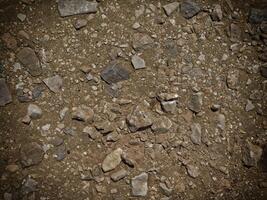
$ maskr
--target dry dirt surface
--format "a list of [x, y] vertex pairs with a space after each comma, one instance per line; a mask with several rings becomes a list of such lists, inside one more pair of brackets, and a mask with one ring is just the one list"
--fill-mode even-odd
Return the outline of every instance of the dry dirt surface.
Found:
[[267, 1], [205, 0], [102, 0], [97, 1], [77, 0], [0, 0], [0, 200], [123, 200], [132, 199], [161, 200], [205, 200], [210, 199], [259, 200], [267, 199]]

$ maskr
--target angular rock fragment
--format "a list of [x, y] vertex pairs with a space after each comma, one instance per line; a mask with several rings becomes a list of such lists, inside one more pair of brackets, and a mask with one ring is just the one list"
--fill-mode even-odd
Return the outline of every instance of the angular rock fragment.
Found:
[[241, 31], [240, 27], [236, 24], [232, 23], [230, 26], [230, 40], [233, 42], [238, 42], [241, 38]]
[[83, 134], [84, 133], [88, 134], [90, 138], [94, 140], [101, 137], [101, 135], [94, 127], [90, 127], [86, 126], [83, 130]]
[[194, 165], [189, 164], [187, 165], [186, 166], [186, 167], [188, 175], [192, 177], [193, 178], [197, 178], [200, 174], [199, 168], [198, 167]]
[[42, 115], [42, 112], [41, 107], [40, 109], [37, 105], [31, 104], [30, 104], [27, 109], [27, 116], [28, 116], [32, 119], [40, 119]]
[[186, 0], [182, 2], [180, 7], [180, 11], [183, 17], [187, 19], [189, 19], [193, 17], [198, 14], [201, 10], [201, 7], [197, 3], [192, 0]]
[[127, 117], [126, 122], [127, 120], [128, 126], [131, 132], [136, 132], [136, 131], [145, 129], [151, 126], [152, 124], [153, 123], [151, 114], [148, 109], [146, 104], [144, 103], [137, 105]]
[[201, 130], [201, 125], [197, 123], [193, 123], [191, 126], [191, 133], [190, 137], [192, 142], [197, 145], [200, 145], [201, 143], [201, 139], [202, 135]]
[[41, 75], [42, 72], [40, 62], [33, 49], [29, 48], [30, 47], [25, 47], [18, 52], [17, 57], [19, 60], [32, 76], [37, 76]]
[[148, 191], [148, 174], [146, 173], [141, 173], [140, 175], [133, 177], [131, 181], [132, 189], [132, 195], [138, 197], [146, 196]]
[[79, 30], [87, 25], [87, 20], [83, 19], [78, 19], [78, 21], [77, 19], [73, 25], [76, 30]]
[[22, 147], [20, 152], [21, 156], [21, 162], [24, 167], [28, 167], [39, 164], [43, 159], [44, 153], [43, 149], [42, 148], [39, 144], [35, 142], [30, 142], [32, 143], [28, 143], [23, 146]]
[[104, 172], [107, 172], [112, 170], [116, 168], [120, 163], [122, 159], [121, 156], [123, 152], [123, 150], [119, 148], [115, 150], [114, 151], [107, 155], [102, 164], [102, 168]]
[[111, 179], [116, 182], [122, 179], [128, 175], [128, 172], [124, 169], [122, 169], [112, 174], [111, 175]]
[[85, 122], [92, 123], [93, 121], [94, 116], [94, 112], [91, 108], [84, 105], [81, 105], [81, 106], [73, 108], [72, 119]]
[[172, 189], [168, 188], [166, 184], [164, 183], [160, 183], [159, 186], [163, 194], [167, 196], [171, 196], [172, 192]]
[[258, 24], [262, 22], [267, 21], [267, 10], [266, 8], [260, 9], [255, 8], [251, 8], [249, 16], [249, 22], [251, 23]]
[[251, 142], [247, 141], [243, 149], [243, 157], [242, 159], [245, 166], [249, 167], [253, 167], [257, 166], [258, 163], [261, 158], [262, 154], [263, 151], [261, 147], [253, 144]]
[[228, 88], [235, 90], [238, 88], [239, 83], [239, 79], [240, 75], [239, 70], [235, 69], [233, 69], [229, 71], [227, 76], [227, 80], [226, 78]]
[[62, 88], [63, 82], [62, 78], [58, 75], [56, 75], [51, 77], [50, 77], [43, 80], [43, 81], [52, 92], [56, 93], [60, 92]]
[[120, 65], [120, 64], [116, 62], [112, 62], [107, 65], [107, 66], [101, 73], [101, 78], [106, 82], [109, 84], [114, 84], [118, 82], [126, 80], [130, 78], [128, 70], [127, 70], [121, 66]]
[[110, 122], [106, 120], [106, 121], [95, 123], [95, 126], [98, 131], [102, 134], [104, 135], [109, 133], [113, 131], [114, 129], [113, 124]]
[[91, 2], [84, 0], [59, 0], [58, 3], [58, 9], [61, 17], [71, 16], [74, 15], [81, 14], [96, 13], [98, 4], [97, 2]]
[[151, 46], [154, 42], [154, 41], [149, 35], [142, 33], [136, 33], [135, 35], [134, 33], [133, 40], [133, 48], [136, 50], [142, 50], [146, 49]]
[[178, 97], [178, 94], [174, 93], [160, 93], [157, 95], [157, 99], [161, 102], [162, 101], [170, 101], [178, 99], [179, 95]]
[[202, 101], [203, 97], [201, 96], [203, 96], [201, 92], [197, 92], [199, 93], [193, 93], [189, 101], [188, 108], [192, 111], [196, 113], [199, 113], [201, 111], [203, 103], [203, 99]]
[[167, 16], [170, 16], [173, 12], [177, 10], [179, 6], [179, 3], [177, 2], [172, 2], [174, 3], [170, 3], [163, 6], [163, 8]]
[[171, 114], [175, 113], [177, 104], [178, 103], [174, 100], [170, 101], [161, 101], [161, 106], [164, 112], [171, 113], [173, 113]]
[[4, 106], [12, 102], [12, 97], [10, 93], [10, 92], [5, 80], [4, 79], [0, 79], [0, 106]]
[[134, 55], [131, 59], [132, 64], [134, 68], [134, 69], [139, 70], [137, 69], [142, 69], [146, 67], [145, 62], [142, 58], [137, 55]]
[[223, 15], [222, 8], [220, 4], [215, 4], [213, 8], [213, 10], [211, 14], [211, 17], [213, 21], [221, 21], [223, 17]]
[[151, 130], [156, 133], [160, 133], [159, 134], [168, 132], [170, 129], [172, 125], [172, 123], [170, 119], [164, 116], [160, 117], [155, 120], [154, 121], [152, 127], [151, 125]]
[[253, 101], [247, 100], [247, 103], [245, 107], [245, 111], [247, 112], [252, 111], [255, 107], [253, 103], [251, 102]]
[[64, 160], [67, 155], [67, 149], [65, 144], [62, 144], [60, 145], [56, 147], [55, 146], [53, 157], [54, 155], [54, 157], [57, 161], [61, 161]]

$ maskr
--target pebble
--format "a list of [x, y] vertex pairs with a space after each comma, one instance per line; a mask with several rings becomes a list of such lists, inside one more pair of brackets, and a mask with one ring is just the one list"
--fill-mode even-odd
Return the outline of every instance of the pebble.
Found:
[[116, 182], [122, 179], [128, 175], [128, 172], [124, 169], [122, 169], [112, 174], [111, 175], [111, 179]]
[[196, 92], [198, 93], [193, 93], [189, 101], [188, 108], [195, 113], [199, 113], [202, 109], [203, 102], [202, 98], [203, 100], [203, 94], [200, 92]]
[[201, 10], [200, 6], [195, 2], [192, 0], [186, 0], [181, 3], [180, 10], [181, 14], [184, 18], [189, 19], [193, 17], [198, 14]]
[[101, 72], [101, 77], [103, 80], [109, 84], [114, 84], [119, 82], [122, 81], [126, 80], [130, 78], [129, 72], [118, 63], [116, 61], [108, 64], [105, 69]]
[[193, 178], [197, 178], [200, 174], [199, 168], [196, 166], [189, 164], [187, 165], [186, 166], [186, 167], [188, 175], [192, 177]]
[[224, 131], [225, 129], [225, 125], [226, 121], [225, 123], [226, 119], [225, 121], [225, 115], [221, 114], [217, 114], [216, 119], [217, 126], [220, 130]]
[[46, 85], [52, 92], [57, 93], [61, 91], [63, 83], [63, 79], [58, 75], [56, 75], [51, 77], [50, 77], [43, 80], [43, 81]]
[[134, 68], [134, 69], [139, 70], [137, 69], [142, 69], [146, 67], [145, 62], [142, 58], [137, 55], [133, 55], [135, 56], [132, 56], [131, 61]]
[[93, 127], [86, 126], [83, 130], [83, 134], [84, 133], [88, 134], [91, 139], [95, 140], [101, 137], [101, 134]]
[[144, 172], [139, 175], [132, 178], [131, 182], [132, 190], [132, 195], [136, 197], [143, 197], [147, 195], [148, 189], [148, 174]]
[[177, 108], [177, 104], [176, 100], [171, 100], [173, 101], [161, 101], [161, 106], [164, 112], [170, 113], [174, 114], [176, 112]]
[[19, 60], [32, 76], [40, 76], [42, 74], [42, 70], [41, 67], [40, 62], [36, 54], [33, 49], [32, 49], [28, 47], [25, 47], [19, 51], [17, 55], [17, 57]]
[[136, 30], [137, 29], [141, 27], [140, 23], [136, 22], [135, 22], [132, 27], [132, 28]]
[[92, 123], [94, 118], [94, 112], [91, 108], [84, 105], [81, 105], [81, 106], [73, 108], [72, 117], [72, 119], [79, 121], [88, 122], [88, 123]]
[[164, 183], [159, 183], [159, 186], [163, 194], [169, 197], [169, 195], [170, 197], [172, 193], [172, 189], [168, 188], [166, 184]]
[[28, 167], [39, 164], [43, 159], [44, 155], [44, 152], [42, 148], [39, 144], [35, 142], [30, 142], [32, 143], [28, 143], [23, 146], [22, 147], [20, 153], [21, 158], [21, 162], [23, 166], [24, 167]]
[[156, 133], [160, 134], [163, 133], [167, 133], [170, 129], [172, 127], [172, 123], [170, 119], [165, 116], [161, 116], [161, 117], [155, 119], [157, 120], [154, 120], [152, 127], [151, 125], [151, 130]]
[[66, 115], [69, 110], [69, 108], [68, 107], [64, 107], [59, 113], [60, 120], [63, 121]]
[[201, 129], [201, 125], [198, 123], [193, 123], [191, 126], [191, 133], [190, 137], [192, 142], [197, 145], [200, 145], [201, 143], [202, 134]]
[[121, 156], [123, 152], [121, 148], [119, 148], [113, 151], [109, 154], [106, 157], [102, 163], [102, 168], [104, 172], [107, 172], [115, 169], [120, 163], [122, 159]]
[[24, 22], [26, 18], [26, 15], [21, 13], [17, 14], [18, 19], [22, 22]]
[[31, 119], [40, 119], [42, 115], [42, 112], [41, 107], [40, 109], [37, 105], [33, 104], [30, 104], [27, 109], [27, 114], [30, 118]]
[[172, 2], [174, 3], [170, 3], [163, 6], [163, 8], [167, 16], [170, 16], [173, 12], [177, 10], [179, 6], [179, 3], [177, 2]]
[[145, 129], [149, 127], [153, 124], [151, 113], [148, 111], [148, 107], [145, 103], [141, 103], [133, 108], [132, 112], [127, 116], [126, 120], [129, 128], [131, 132], [136, 132], [136, 131]]
[[238, 88], [239, 84], [239, 77], [240, 75], [239, 70], [235, 69], [231, 69], [233, 70], [229, 70], [227, 77], [227, 84], [228, 88], [235, 90]]
[[64, 143], [60, 145], [55, 147], [53, 156], [57, 161], [61, 161], [65, 159], [67, 155], [67, 149], [65, 144]]
[[114, 129], [113, 124], [110, 122], [106, 120], [107, 121], [103, 121], [101, 122], [95, 123], [95, 127], [101, 134], [105, 135], [112, 132]]
[[0, 106], [4, 106], [12, 102], [12, 97], [9, 89], [6, 83], [5, 79], [0, 78]]
[[223, 15], [222, 8], [220, 4], [214, 4], [213, 7], [212, 14], [211, 12], [211, 17], [213, 21], [221, 21], [223, 17]]
[[258, 163], [262, 156], [263, 151], [261, 147], [257, 145], [252, 144], [251, 142], [247, 141], [243, 149], [243, 155], [242, 159], [245, 166], [250, 167], [256, 167]]
[[75, 21], [73, 25], [76, 30], [79, 30], [87, 25], [87, 20], [83, 19], [79, 19]]
[[61, 17], [71, 16], [74, 15], [83, 14], [96, 13], [97, 11], [98, 3], [96, 2], [89, 2], [85, 0], [59, 0], [58, 3], [58, 9]]
[[31, 193], [37, 191], [38, 182], [34, 180], [34, 179], [29, 176], [24, 180], [23, 181], [21, 188], [21, 191], [23, 195], [26, 195]]
[[135, 33], [133, 37], [133, 48], [138, 51], [138, 50], [142, 50], [146, 49], [151, 46], [154, 42], [154, 41], [149, 35], [142, 33]]
[[247, 100], [247, 103], [245, 107], [245, 111], [247, 112], [252, 111], [255, 107], [252, 102], [253, 101]]

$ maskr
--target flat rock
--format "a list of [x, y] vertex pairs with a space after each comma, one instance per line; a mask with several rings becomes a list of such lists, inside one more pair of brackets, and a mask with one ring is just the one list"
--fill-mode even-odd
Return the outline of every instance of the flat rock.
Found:
[[161, 116], [161, 117], [155, 119], [157, 120], [154, 120], [152, 127], [151, 125], [151, 130], [156, 133], [160, 133], [159, 134], [168, 132], [170, 129], [172, 125], [172, 123], [170, 119], [165, 116]]
[[190, 99], [188, 104], [188, 108], [192, 111], [196, 113], [199, 113], [201, 111], [203, 103], [203, 94], [200, 92], [196, 92], [198, 93], [193, 93]]
[[27, 109], [27, 116], [31, 117], [29, 118], [32, 119], [40, 119], [42, 115], [42, 111], [40, 107], [34, 104], [30, 104]]
[[12, 97], [8, 87], [6, 83], [5, 79], [0, 79], [0, 106], [4, 106], [12, 102]]
[[201, 7], [195, 2], [191, 0], [186, 0], [182, 2], [180, 7], [180, 11], [183, 17], [187, 19], [189, 19], [193, 17], [198, 14], [201, 10]]
[[245, 166], [249, 167], [253, 167], [257, 166], [258, 163], [262, 156], [263, 151], [261, 147], [253, 144], [251, 142], [247, 141], [243, 149], [243, 157], [242, 159]]
[[151, 114], [148, 109], [148, 105], [144, 104], [146, 103], [142, 103], [136, 106], [135, 106], [131, 113], [127, 116], [126, 120], [129, 128], [131, 132], [136, 132], [136, 131], [145, 129], [151, 126], [152, 124], [153, 123]]
[[129, 71], [122, 67], [119, 63], [115, 62], [112, 62], [107, 65], [107, 66], [101, 73], [101, 75], [100, 75], [103, 80], [109, 84], [114, 84], [119, 82], [122, 81], [126, 80], [130, 78], [129, 73]]
[[94, 115], [94, 111], [91, 108], [84, 105], [81, 105], [81, 106], [73, 108], [72, 117], [72, 119], [79, 121], [81, 121], [91, 123], [93, 122]]
[[247, 112], [252, 111], [255, 107], [253, 103], [251, 102], [253, 101], [247, 100], [247, 103], [245, 107], [245, 111]]
[[200, 174], [199, 168], [198, 167], [194, 165], [189, 164], [187, 165], [186, 166], [186, 167], [188, 175], [192, 177], [193, 178], [197, 178]]
[[167, 16], [170, 16], [173, 12], [177, 10], [179, 6], [179, 3], [177, 2], [172, 2], [174, 3], [170, 3], [163, 6], [163, 8]]
[[161, 101], [161, 106], [164, 112], [170, 113], [174, 114], [177, 109], [177, 104], [176, 100], [171, 100], [173, 101]]
[[146, 67], [145, 62], [142, 58], [137, 55], [133, 55], [135, 56], [132, 56], [131, 61], [134, 68], [134, 69], [139, 70], [137, 69], [142, 69]]
[[179, 96], [178, 95], [177, 93], [160, 93], [157, 95], [157, 99], [161, 102], [162, 101], [168, 101], [177, 100]]
[[148, 48], [151, 47], [154, 42], [154, 41], [149, 35], [142, 33], [135, 33], [133, 37], [133, 48], [136, 50], [143, 50]]
[[265, 8], [263, 9], [251, 8], [249, 16], [249, 21], [250, 23], [259, 24], [262, 22], [267, 21], [267, 9]]
[[97, 2], [89, 2], [85, 0], [59, 0], [58, 3], [58, 9], [61, 17], [63, 17], [75, 15], [81, 14], [96, 13], [98, 4]]
[[63, 79], [58, 75], [56, 75], [51, 77], [50, 77], [43, 80], [43, 81], [46, 85], [52, 92], [57, 93], [61, 91], [63, 83]]
[[87, 25], [87, 20], [85, 19], [79, 19], [75, 21], [73, 25], [76, 30], [79, 30]]
[[25, 47], [18, 52], [17, 57], [19, 60], [32, 76], [37, 76], [41, 75], [42, 72], [40, 62], [33, 49], [29, 48], [30, 47]]
[[21, 158], [21, 162], [24, 167], [28, 167], [39, 164], [43, 159], [44, 155], [44, 152], [42, 148], [39, 144], [35, 142], [30, 142], [32, 143], [28, 143], [23, 146], [22, 147], [20, 152]]
[[133, 177], [131, 181], [132, 191], [132, 195], [138, 197], [146, 196], [148, 191], [148, 174], [146, 173], [141, 173], [140, 175]]
[[53, 157], [54, 155], [54, 157], [57, 161], [61, 161], [64, 160], [67, 155], [67, 149], [65, 144], [64, 143], [60, 145], [56, 147], [55, 146]]
[[120, 163], [122, 159], [121, 156], [123, 152], [123, 150], [119, 148], [115, 150], [114, 151], [107, 155], [102, 164], [102, 168], [104, 172], [107, 172], [112, 170], [116, 168]]
[[112, 132], [114, 129], [114, 127], [112, 123], [106, 120], [106, 121], [99, 122], [95, 123], [95, 127], [101, 134], [105, 135]]
[[88, 135], [91, 139], [95, 140], [101, 137], [101, 134], [93, 127], [86, 126], [83, 130], [83, 133], [89, 134]]
[[111, 175], [111, 179], [116, 182], [117, 181], [121, 180], [122, 179], [128, 175], [128, 172], [124, 169], [122, 169], [112, 174]]
[[200, 145], [201, 143], [202, 134], [201, 129], [201, 125], [197, 123], [193, 123], [191, 126], [191, 133], [190, 137], [192, 142], [197, 145]]

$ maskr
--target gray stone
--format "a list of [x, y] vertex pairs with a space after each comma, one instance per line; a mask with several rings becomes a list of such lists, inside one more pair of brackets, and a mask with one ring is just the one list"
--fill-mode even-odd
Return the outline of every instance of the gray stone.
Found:
[[128, 153], [127, 155], [124, 151], [121, 156], [123, 162], [129, 166], [130, 167], [134, 167], [135, 165], [135, 161], [128, 156]]
[[132, 195], [138, 197], [146, 196], [148, 191], [148, 174], [143, 172], [139, 175], [132, 178], [131, 182], [132, 188]]
[[222, 8], [220, 4], [214, 4], [213, 9], [211, 15], [212, 20], [215, 21], [221, 21], [223, 17], [223, 15]]
[[69, 108], [65, 107], [61, 110], [60, 109], [59, 116], [61, 121], [63, 121], [66, 115], [69, 110]]
[[109, 142], [115, 142], [119, 140], [120, 138], [120, 134], [119, 136], [118, 132], [113, 132], [109, 134], [108, 134], [106, 138], [106, 141]]
[[116, 182], [117, 181], [121, 180], [122, 179], [128, 175], [128, 172], [124, 169], [122, 169], [112, 174], [111, 175], [111, 179]]
[[255, 107], [251, 101], [249, 100], [247, 100], [247, 103], [245, 107], [245, 111], [247, 112], [252, 111]]
[[18, 19], [22, 22], [24, 22], [26, 18], [26, 15], [21, 13], [18, 13], [17, 15]]
[[27, 109], [27, 115], [32, 119], [40, 119], [42, 115], [42, 111], [37, 105], [31, 104], [30, 104]]
[[247, 141], [243, 149], [243, 157], [242, 159], [245, 166], [250, 167], [256, 167], [262, 156], [263, 151], [261, 147], [253, 144], [251, 142]]
[[81, 106], [73, 108], [72, 119], [85, 122], [92, 123], [93, 121], [94, 116], [94, 112], [91, 108], [84, 105], [81, 105]]
[[54, 152], [54, 156], [53, 154], [54, 158], [58, 161], [60, 161], [64, 160], [67, 155], [67, 151], [66, 146], [65, 144], [62, 144], [60, 145], [56, 147], [55, 146]]
[[0, 79], [0, 106], [4, 106], [12, 102], [12, 97], [8, 87], [4, 79]]
[[57, 93], [61, 91], [63, 83], [63, 79], [58, 75], [57, 75], [50, 77], [43, 80], [43, 81], [52, 92]]
[[85, 0], [59, 0], [58, 3], [58, 9], [61, 17], [71, 16], [74, 15], [81, 14], [96, 13], [98, 4], [97, 2], [89, 2]]
[[24, 196], [25, 195], [29, 194], [33, 192], [37, 191], [38, 182], [33, 179], [32, 178], [28, 176], [25, 180], [24, 179], [22, 184], [21, 191]]
[[30, 48], [29, 47], [25, 47], [18, 52], [17, 57], [19, 60], [32, 76], [37, 76], [41, 75], [42, 72], [40, 62], [34, 51]]
[[168, 4], [163, 6], [163, 8], [167, 16], [170, 16], [173, 12], [177, 10], [179, 6], [179, 3], [177, 2], [172, 2], [174, 3], [170, 3]]
[[198, 93], [193, 93], [189, 101], [188, 108], [192, 111], [196, 113], [199, 113], [201, 111], [203, 103], [203, 99], [202, 95], [203, 96], [201, 92], [196, 92]]
[[193, 178], [197, 178], [200, 174], [199, 168], [196, 166], [189, 164], [187, 165], [186, 166], [186, 167], [188, 175], [192, 177]]
[[177, 100], [179, 96], [177, 95], [179, 94], [173, 93], [160, 93], [157, 95], [157, 99], [161, 102], [162, 101], [168, 101]]
[[186, 0], [182, 2], [180, 7], [180, 11], [183, 17], [187, 19], [189, 19], [193, 17], [198, 14], [201, 10], [201, 7], [197, 3], [192, 0]]
[[224, 129], [225, 131], [225, 115], [221, 114], [217, 114], [216, 119], [217, 126], [219, 129], [223, 131]]
[[43, 159], [44, 155], [44, 152], [42, 148], [39, 144], [35, 142], [30, 142], [32, 143], [28, 143], [23, 146], [22, 147], [20, 152], [21, 158], [21, 162], [23, 166], [24, 167], [28, 167], [39, 164]]
[[172, 192], [172, 189], [168, 188], [165, 183], [160, 183], [159, 186], [163, 194], [167, 196], [171, 196]]
[[176, 110], [177, 103], [174, 99], [173, 101], [163, 101], [161, 102], [161, 106], [164, 112], [170, 113], [174, 114], [177, 109]]
[[154, 121], [152, 127], [151, 125], [151, 130], [156, 133], [160, 133], [159, 134], [168, 132], [170, 129], [172, 125], [172, 123], [170, 119], [164, 116], [160, 117], [155, 120]]
[[109, 133], [113, 131], [114, 129], [114, 127], [112, 123], [106, 120], [107, 121], [104, 121], [96, 123], [95, 124], [96, 129], [102, 134], [104, 135]]
[[136, 22], [132, 25], [132, 28], [136, 30], [137, 29], [141, 27], [140, 23]]
[[267, 21], [267, 10], [266, 8], [260, 9], [255, 8], [251, 8], [249, 16], [249, 22], [251, 23], [260, 24], [262, 22]]
[[241, 38], [241, 31], [240, 27], [236, 24], [232, 23], [230, 26], [230, 40], [233, 42], [238, 42]]
[[128, 70], [127, 70], [121, 66], [120, 65], [120, 64], [116, 62], [112, 62], [107, 65], [107, 66], [101, 73], [101, 78], [106, 82], [109, 84], [114, 84], [118, 82], [126, 80], [130, 78]]
[[146, 67], [145, 62], [142, 58], [137, 55], [133, 55], [135, 56], [132, 56], [131, 61], [134, 68], [134, 69], [139, 70], [137, 69], [142, 69]]
[[79, 19], [75, 21], [73, 25], [76, 30], [79, 30], [87, 25], [87, 20], [83, 19]]
[[140, 105], [135, 106], [131, 113], [128, 115], [126, 120], [129, 128], [131, 132], [136, 132], [136, 131], [145, 129], [151, 126], [153, 122], [152, 119], [151, 113], [149, 112], [148, 107], [145, 103], [138, 104]]
[[147, 47], [151, 47], [154, 42], [154, 41], [149, 35], [142, 33], [135, 33], [133, 37], [133, 48], [136, 50], [143, 50], [149, 48]]
[[239, 82], [239, 77], [240, 75], [239, 70], [235, 69], [233, 69], [229, 71], [227, 76], [227, 80], [226, 78], [228, 88], [235, 90], [238, 88]]
[[89, 134], [88, 135], [91, 139], [95, 140], [101, 137], [101, 135], [94, 127], [90, 127], [86, 126], [83, 130], [83, 133]]
[[112, 170], [116, 168], [120, 163], [122, 159], [121, 156], [123, 152], [122, 149], [119, 148], [115, 150], [114, 151], [107, 155], [102, 164], [102, 168], [104, 172], [107, 172]]
[[201, 139], [202, 135], [201, 130], [201, 125], [197, 123], [193, 123], [191, 126], [191, 133], [190, 137], [192, 142], [197, 145], [200, 145], [201, 143]]

